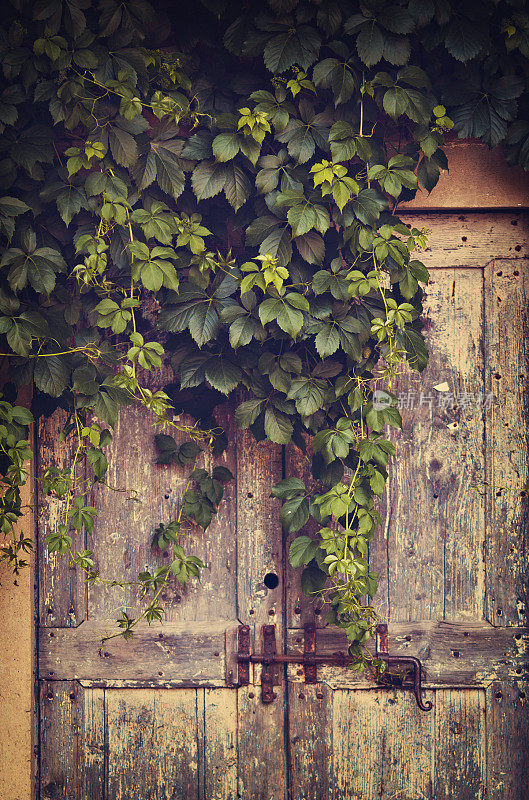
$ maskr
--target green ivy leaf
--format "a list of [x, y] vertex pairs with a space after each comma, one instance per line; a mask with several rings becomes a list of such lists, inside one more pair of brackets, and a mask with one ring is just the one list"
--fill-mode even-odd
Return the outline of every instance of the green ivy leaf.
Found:
[[264, 429], [267, 437], [273, 442], [280, 444], [288, 444], [291, 439], [293, 431], [293, 426], [287, 415], [281, 412], [269, 405], [265, 410]]
[[189, 321], [189, 330], [196, 343], [201, 347], [216, 336], [219, 326], [219, 319], [216, 310], [212, 307], [210, 303], [202, 303], [195, 306]]
[[266, 404], [266, 399], [251, 399], [253, 400], [244, 401], [235, 409], [235, 419], [237, 426], [241, 429], [247, 429], [253, 424], [264, 409]]
[[[307, 536], [299, 536], [294, 539], [291, 544], [289, 550], [289, 559], [292, 566], [296, 568], [309, 564], [314, 558], [319, 545]], [[299, 530], [299, 528], [293, 528], [290, 530]]]
[[210, 198], [221, 192], [224, 187], [226, 180], [226, 168], [224, 164], [220, 164], [213, 162], [203, 161], [196, 166], [193, 172], [191, 181], [193, 190], [198, 200]]
[[302, 572], [301, 581], [301, 585], [302, 591], [305, 596], [312, 597], [324, 588], [328, 575], [318, 567], [317, 563], [313, 560]]
[[206, 378], [212, 387], [216, 389], [223, 394], [228, 395], [238, 384], [242, 377], [242, 371], [238, 366], [226, 358], [218, 357], [207, 362], [205, 373]]
[[34, 374], [35, 384], [40, 390], [53, 397], [60, 397], [66, 389], [68, 385], [70, 374], [70, 370], [67, 357], [51, 355], [45, 356], [44, 354], [36, 360]]

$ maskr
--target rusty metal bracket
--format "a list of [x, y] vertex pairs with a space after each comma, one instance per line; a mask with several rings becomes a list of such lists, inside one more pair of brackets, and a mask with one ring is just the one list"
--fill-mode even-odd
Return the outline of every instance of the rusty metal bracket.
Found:
[[238, 674], [237, 681], [239, 686], [244, 686], [249, 684], [250, 674], [250, 627], [246, 625], [241, 625], [238, 629]]
[[[412, 672], [412, 688], [418, 707], [424, 711], [429, 711], [434, 707], [431, 701], [422, 702], [422, 666], [420, 660], [415, 657], [409, 656], [399, 656], [389, 655], [388, 650], [388, 627], [386, 623], [377, 625], [375, 636], [375, 643], [376, 647], [375, 652], [376, 657], [385, 661], [388, 665], [388, 670], [395, 666], [400, 672], [399, 678], [404, 677], [406, 673]], [[400, 685], [406, 685], [402, 682]]]
[[[250, 664], [261, 664], [261, 698], [263, 703], [269, 704], [277, 697], [272, 688], [280, 683], [279, 666], [285, 664], [303, 665], [305, 683], [312, 684], [317, 683], [317, 665], [322, 664], [345, 667], [355, 662], [354, 658], [343, 653], [316, 654], [316, 630], [314, 625], [306, 625], [304, 629], [304, 654], [283, 655], [277, 653], [275, 625], [265, 625], [262, 629], [262, 654], [250, 654], [250, 627], [242, 624], [238, 630], [238, 686], [248, 685], [250, 680]], [[409, 656], [393, 656], [388, 653], [388, 631], [386, 623], [376, 627], [375, 657], [386, 661], [390, 670], [393, 666], [400, 672], [388, 675], [390, 679], [400, 679], [397, 685], [405, 687], [404, 679], [408, 673], [412, 673], [412, 687], [418, 707], [425, 712], [433, 708], [433, 704], [428, 700], [425, 704], [422, 699], [422, 666], [417, 658]]]
[[279, 683], [279, 673], [277, 659], [277, 652], [275, 630], [275, 625], [265, 625], [262, 630], [263, 644], [263, 656], [261, 672], [261, 698], [263, 703], [267, 704], [272, 702], [276, 697], [273, 687]]
[[316, 663], [311, 661], [312, 657], [316, 655], [316, 629], [314, 624], [305, 625], [304, 632], [304, 658], [303, 662], [305, 683], [309, 684], [313, 684], [317, 683], [317, 667]]

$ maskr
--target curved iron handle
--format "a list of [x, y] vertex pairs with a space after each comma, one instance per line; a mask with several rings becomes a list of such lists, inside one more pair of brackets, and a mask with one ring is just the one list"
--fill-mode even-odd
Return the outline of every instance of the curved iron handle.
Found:
[[430, 701], [423, 702], [422, 697], [422, 670], [420, 660], [411, 656], [393, 656], [383, 653], [377, 653], [377, 657], [385, 661], [389, 666], [394, 665], [413, 669], [413, 690], [416, 701], [419, 708], [424, 711], [430, 711], [433, 707], [433, 703]]
[[417, 704], [420, 709], [424, 711], [430, 711], [433, 707], [433, 703], [429, 701], [423, 704], [422, 695], [422, 665], [418, 658], [411, 656], [393, 656], [388, 654], [388, 627], [387, 623], [382, 623], [376, 626], [376, 656], [386, 662], [390, 666], [391, 664], [400, 665], [405, 668], [413, 668], [413, 689]]

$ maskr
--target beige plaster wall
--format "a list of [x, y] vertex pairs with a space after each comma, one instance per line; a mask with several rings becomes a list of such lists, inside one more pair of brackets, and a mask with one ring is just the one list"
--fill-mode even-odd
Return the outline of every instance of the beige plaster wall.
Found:
[[[24, 569], [18, 579], [18, 586], [13, 585], [13, 575], [4, 564], [0, 569], [0, 790], [0, 800], [28, 800], [32, 799], [33, 752], [33, 564], [28, 568]], [[33, 537], [33, 512], [29, 511], [23, 521], [24, 533]], [[23, 489], [23, 504], [32, 505], [33, 495], [31, 482]]]

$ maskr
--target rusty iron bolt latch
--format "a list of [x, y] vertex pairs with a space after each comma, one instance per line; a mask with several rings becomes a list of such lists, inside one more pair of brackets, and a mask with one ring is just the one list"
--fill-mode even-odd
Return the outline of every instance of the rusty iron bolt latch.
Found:
[[[261, 654], [250, 654], [250, 627], [242, 624], [238, 630], [238, 686], [248, 685], [250, 681], [250, 664], [258, 664], [262, 665], [261, 680], [261, 701], [266, 704], [273, 702], [276, 696], [273, 687], [280, 684], [279, 666], [285, 664], [297, 664], [303, 666], [305, 683], [317, 683], [317, 665], [324, 664], [342, 667], [346, 667], [355, 662], [354, 658], [343, 653], [336, 653], [325, 655], [316, 653], [316, 630], [314, 625], [306, 625], [304, 629], [304, 654], [283, 655], [277, 653], [276, 646], [275, 625], [265, 625], [262, 629], [262, 641], [263, 649]], [[434, 705], [428, 700], [425, 704], [422, 699], [422, 665], [418, 658], [407, 656], [394, 656], [388, 654], [387, 643], [387, 624], [380, 624], [376, 630], [376, 645], [375, 656], [388, 664], [388, 668], [395, 667], [402, 673], [412, 672], [412, 688], [418, 707], [425, 712], [431, 710]]]

